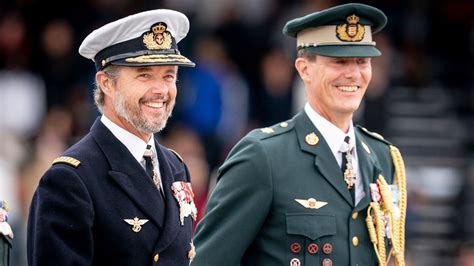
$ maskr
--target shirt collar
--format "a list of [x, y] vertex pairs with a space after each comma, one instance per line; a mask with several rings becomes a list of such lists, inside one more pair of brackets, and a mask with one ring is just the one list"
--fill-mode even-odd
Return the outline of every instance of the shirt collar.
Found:
[[344, 140], [345, 136], [350, 136], [350, 143], [353, 148], [355, 145], [355, 136], [354, 129], [352, 121], [351, 121], [348, 133], [347, 134], [334, 125], [323, 117], [318, 113], [306, 102], [304, 109], [306, 113], [316, 128], [318, 129], [329, 146], [332, 152], [335, 156], [338, 154], [340, 147]]
[[155, 146], [154, 138], [152, 136], [147, 143], [135, 135], [124, 129], [119, 126], [113, 122], [104, 115], [101, 116], [101, 121], [112, 133], [121, 143], [125, 145], [132, 155], [139, 163], [142, 161], [145, 150], [147, 145], [151, 145], [153, 150]]

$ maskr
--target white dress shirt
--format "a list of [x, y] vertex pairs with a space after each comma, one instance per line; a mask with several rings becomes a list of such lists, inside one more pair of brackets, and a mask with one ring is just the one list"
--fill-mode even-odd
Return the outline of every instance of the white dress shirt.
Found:
[[[135, 159], [138, 161], [145, 170], [145, 161], [143, 157], [146, 149], [147, 145], [151, 145], [153, 154], [154, 171], [161, 177], [159, 169], [159, 164], [155, 147], [155, 143], [153, 135], [147, 143], [135, 135], [124, 129], [119, 126], [113, 122], [104, 115], [101, 116], [101, 121], [112, 133], [130, 152]], [[161, 179], [160, 177], [160, 187], [164, 187], [163, 186]]]
[[[350, 146], [355, 148], [352, 151], [353, 160], [352, 162], [353, 168], [356, 174], [355, 189], [355, 201], [356, 205], [365, 195], [361, 174], [359, 167], [356, 145], [356, 141], [353, 123], [351, 120], [349, 131], [346, 133], [327, 120], [318, 113], [306, 102], [304, 109], [306, 113], [314, 125], [320, 132], [327, 143], [334, 156], [340, 167], [342, 163], [342, 155], [339, 151], [341, 146], [344, 141], [345, 136], [350, 136]], [[341, 179], [343, 179], [342, 170], [341, 172]]]

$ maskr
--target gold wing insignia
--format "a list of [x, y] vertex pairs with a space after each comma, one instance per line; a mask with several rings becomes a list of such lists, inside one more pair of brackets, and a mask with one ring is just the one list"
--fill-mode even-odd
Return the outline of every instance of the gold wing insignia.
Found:
[[141, 230], [141, 226], [148, 222], [150, 220], [144, 219], [140, 219], [137, 217], [133, 218], [135, 219], [124, 219], [124, 221], [130, 225], [132, 225], [132, 231], [136, 233], [137, 233]]

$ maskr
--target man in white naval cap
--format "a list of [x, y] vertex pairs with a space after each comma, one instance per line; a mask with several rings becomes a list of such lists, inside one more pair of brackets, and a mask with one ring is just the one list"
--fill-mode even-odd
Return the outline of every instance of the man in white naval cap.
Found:
[[89, 134], [52, 162], [52, 166], [42, 177], [32, 200], [28, 224], [28, 265], [188, 265], [193, 257], [192, 228], [196, 213], [187, 167], [178, 154], [160, 145], [154, 135], [164, 128], [174, 106], [177, 92], [176, 85], [178, 66], [194, 67], [194, 63], [179, 53], [177, 45], [188, 33], [190, 23], [185, 15], [177, 11], [160, 9], [135, 14], [110, 23], [94, 31], [86, 37], [78, 50], [81, 55], [94, 61], [97, 69], [94, 96], [96, 105], [102, 114], [94, 123]]

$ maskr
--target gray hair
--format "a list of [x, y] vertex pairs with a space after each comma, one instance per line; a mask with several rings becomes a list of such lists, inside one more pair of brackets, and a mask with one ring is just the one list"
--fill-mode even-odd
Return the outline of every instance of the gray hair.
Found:
[[[97, 107], [100, 113], [103, 113], [103, 108], [105, 101], [105, 95], [97, 81], [96, 81], [94, 85], [95, 85], [94, 91], [93, 92], [95, 104]], [[120, 71], [120, 66], [114, 65], [110, 65], [101, 70], [110, 78], [111, 78], [114, 83], [115, 84], [117, 80], [118, 74], [119, 69]]]
[[310, 52], [308, 49], [304, 48], [299, 48], [297, 52], [297, 58], [302, 58], [306, 59], [310, 61], [314, 61], [316, 58], [316, 54]]

